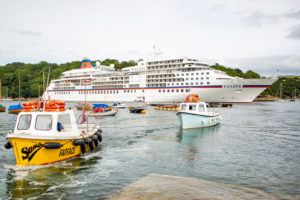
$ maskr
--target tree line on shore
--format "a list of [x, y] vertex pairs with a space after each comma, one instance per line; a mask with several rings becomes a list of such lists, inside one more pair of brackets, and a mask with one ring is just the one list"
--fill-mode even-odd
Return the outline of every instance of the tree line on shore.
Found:
[[[37, 97], [43, 93], [43, 72], [45, 76], [45, 81], [44, 88], [47, 84], [49, 66], [51, 70], [49, 77], [50, 80], [56, 79], [65, 71], [79, 68], [81, 61], [76, 61], [60, 64], [50, 63], [43, 61], [35, 64], [30, 64], [26, 63], [18, 62], [11, 63], [4, 66], [0, 66], [0, 78], [2, 85], [2, 97], [17, 98], [19, 97], [19, 79], [20, 81], [20, 96], [24, 98], [32, 98]], [[299, 94], [300, 88], [300, 77], [279, 77], [278, 81], [276, 81], [273, 85], [263, 92], [263, 95], [270, 95], [275, 96], [280, 86], [280, 83], [283, 83], [282, 89], [284, 98], [293, 97], [296, 89], [296, 94]], [[249, 70], [245, 73], [241, 70], [237, 68], [233, 69], [233, 68], [226, 67], [217, 63], [211, 66], [212, 68], [223, 71], [230, 76], [234, 76], [244, 78], [262, 78], [259, 74]], [[137, 64], [133, 61], [123, 61], [121, 62], [115, 59], [105, 59], [100, 64], [108, 66], [113, 63], [116, 70], [120, 70], [125, 67], [134, 66]]]

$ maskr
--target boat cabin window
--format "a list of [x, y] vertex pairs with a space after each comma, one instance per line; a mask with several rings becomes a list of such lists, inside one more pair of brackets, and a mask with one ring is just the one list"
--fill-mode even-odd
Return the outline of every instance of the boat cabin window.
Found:
[[189, 110], [194, 111], [196, 111], [196, 105], [189, 105]]
[[28, 130], [30, 127], [32, 117], [31, 114], [24, 114], [26, 115], [21, 115], [19, 119], [19, 122], [17, 128], [19, 130]]
[[184, 110], [182, 111], [186, 110], [186, 104], [182, 104], [181, 106], [181, 110]]
[[58, 115], [58, 122], [60, 122], [63, 127], [70, 126], [71, 124], [70, 114], [62, 114]]
[[35, 126], [36, 130], [42, 130], [47, 131], [52, 129], [52, 116], [50, 115], [38, 115], [36, 119], [36, 122]]
[[200, 104], [199, 103], [198, 111], [201, 112], [205, 112], [205, 110], [204, 105]]

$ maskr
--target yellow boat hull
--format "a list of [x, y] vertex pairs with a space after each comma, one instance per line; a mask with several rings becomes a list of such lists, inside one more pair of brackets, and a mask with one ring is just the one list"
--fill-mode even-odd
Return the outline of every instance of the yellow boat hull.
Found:
[[[17, 165], [25, 166], [30, 165], [44, 165], [62, 161], [78, 156], [82, 154], [81, 147], [80, 145], [76, 146], [73, 144], [74, 140], [45, 140], [35, 139], [13, 138], [9, 139], [13, 147]], [[52, 149], [46, 148], [44, 145], [47, 143], [58, 143], [62, 145], [60, 148]], [[85, 144], [86, 151], [90, 151], [89, 145]]]

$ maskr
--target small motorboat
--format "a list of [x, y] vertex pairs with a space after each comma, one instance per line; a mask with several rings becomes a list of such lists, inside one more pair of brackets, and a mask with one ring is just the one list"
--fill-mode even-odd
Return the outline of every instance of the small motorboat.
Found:
[[180, 121], [180, 126], [184, 129], [208, 127], [214, 126], [220, 123], [221, 119], [219, 112], [212, 111], [208, 111], [206, 102], [200, 102], [200, 98], [196, 94], [195, 96], [191, 98], [190, 94], [189, 97], [187, 97], [185, 102], [180, 104], [180, 109], [177, 115]]
[[112, 107], [106, 104], [93, 104], [92, 110], [93, 109], [95, 109], [100, 108], [108, 110], [112, 110]]
[[91, 116], [114, 116], [119, 112], [116, 110], [106, 110], [108, 111], [104, 111], [100, 112], [101, 111], [97, 112], [93, 111], [94, 112], [90, 112], [86, 115]]
[[21, 112], [23, 108], [21, 104], [20, 103], [16, 105], [12, 105], [8, 107], [10, 108], [7, 109], [9, 113], [16, 114], [20, 113]]
[[124, 109], [126, 108], [126, 104], [122, 103], [118, 102], [120, 103], [114, 103], [112, 106], [113, 108]]
[[93, 104], [93, 111], [90, 112], [86, 115], [91, 116], [96, 116], [94, 117], [101, 116], [112, 116], [116, 115], [118, 111], [117, 109], [113, 110], [112, 107], [106, 104]]
[[6, 107], [0, 104], [0, 112], [5, 112], [6, 108]]
[[128, 108], [131, 113], [138, 113], [145, 114], [146, 112], [143, 107], [128, 107]]
[[8, 140], [4, 147], [8, 149], [13, 148], [15, 155], [17, 165], [23, 166], [32, 165], [44, 165], [58, 162], [73, 158], [89, 151], [93, 151], [96, 146], [102, 141], [102, 131], [99, 125], [93, 124], [82, 124], [87, 118], [82, 116], [81, 124], [77, 124], [73, 110], [66, 110], [66, 106], [64, 102], [60, 101], [36, 101], [34, 102], [29, 102], [23, 107], [23, 111], [19, 113], [15, 127], [14, 132], [9, 132], [6, 137]]
[[178, 111], [179, 110], [179, 106], [177, 105], [173, 105], [169, 106], [165, 105], [159, 105], [157, 106], [153, 109], [158, 110], [173, 111]]
[[76, 110], [83, 110], [84, 107], [84, 110], [89, 110], [91, 106], [88, 104], [78, 102], [77, 105], [74, 106], [78, 109]]

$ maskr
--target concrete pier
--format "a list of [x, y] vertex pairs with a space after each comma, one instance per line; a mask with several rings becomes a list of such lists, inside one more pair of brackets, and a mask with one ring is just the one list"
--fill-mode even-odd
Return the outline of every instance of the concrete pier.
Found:
[[300, 199], [299, 197], [292, 197], [279, 195], [265, 192], [261, 190], [238, 186], [224, 184], [203, 180], [165, 175], [157, 174], [151, 174], [146, 177], [139, 180], [129, 185], [123, 189], [118, 193], [108, 197], [108, 199], [121, 200], [167, 200], [173, 200], [177, 199], [184, 200], [207, 200], [218, 199], [223, 200], [242, 199], [246, 200], [261, 199], [267, 200], [292, 199]]

